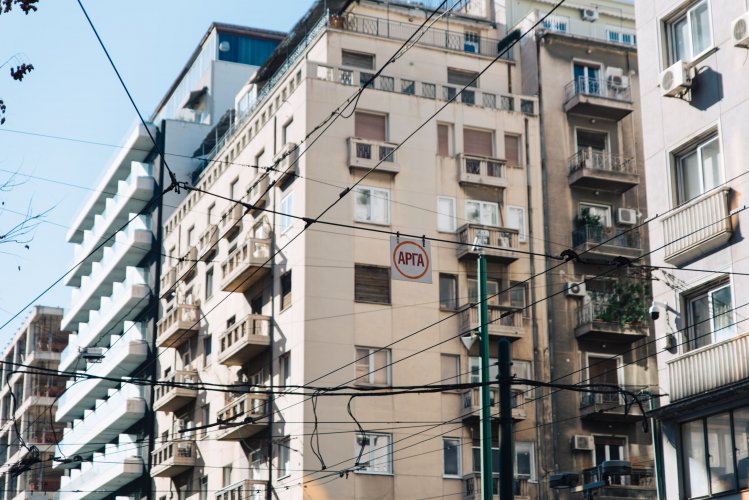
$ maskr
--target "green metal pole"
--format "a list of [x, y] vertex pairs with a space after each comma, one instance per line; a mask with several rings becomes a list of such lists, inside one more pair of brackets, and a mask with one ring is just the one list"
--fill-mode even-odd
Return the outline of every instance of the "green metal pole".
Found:
[[500, 446], [500, 500], [514, 500], [514, 442], [512, 426], [512, 414], [511, 385], [508, 380], [512, 377], [511, 368], [511, 354], [510, 343], [508, 339], [503, 338], [499, 340], [498, 356], [500, 384], [499, 389], [501, 435]]
[[481, 471], [482, 475], [482, 500], [492, 500], [493, 496], [492, 442], [491, 435], [491, 409], [489, 363], [488, 314], [487, 287], [486, 282], [487, 278], [486, 261], [483, 254], [479, 254], [478, 259], [479, 289], [479, 307], [481, 374], [481, 415], [480, 424], [482, 463]]

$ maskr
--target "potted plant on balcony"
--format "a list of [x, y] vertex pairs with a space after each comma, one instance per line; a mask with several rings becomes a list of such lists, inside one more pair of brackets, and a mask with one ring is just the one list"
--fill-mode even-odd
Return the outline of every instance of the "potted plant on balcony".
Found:
[[606, 230], [600, 216], [590, 213], [589, 208], [583, 208], [575, 219], [575, 223], [577, 236], [575, 238], [575, 245], [585, 242], [594, 242], [598, 243], [602, 241]]
[[600, 316], [600, 320], [607, 323], [615, 323], [622, 327], [640, 328], [647, 319], [646, 295], [648, 295], [648, 291], [641, 281], [634, 280], [620, 280], [615, 285], [607, 305]]

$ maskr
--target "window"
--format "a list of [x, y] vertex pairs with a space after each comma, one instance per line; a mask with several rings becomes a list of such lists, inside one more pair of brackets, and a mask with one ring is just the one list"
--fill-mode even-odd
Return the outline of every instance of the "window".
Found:
[[596, 465], [600, 465], [603, 461], [616, 460], [626, 460], [625, 450], [626, 440], [620, 437], [600, 436], [594, 436], [595, 454], [595, 461]]
[[463, 150], [466, 155], [489, 157], [493, 157], [493, 135], [491, 131], [478, 130], [465, 128], [467, 129], [463, 129]]
[[373, 303], [390, 304], [391, 300], [390, 287], [390, 267], [384, 267], [360, 264], [355, 264], [355, 301]]
[[437, 124], [437, 128], [438, 150], [437, 154], [440, 156], [451, 156], [452, 148], [452, 127], [447, 124]]
[[205, 279], [205, 296], [206, 300], [210, 299], [213, 295], [214, 283], [214, 272], [213, 267], [206, 268]]
[[193, 226], [188, 229], [186, 234], [187, 240], [187, 246], [190, 247], [194, 245], [195, 241], [195, 227]]
[[478, 78], [479, 74], [475, 72], [451, 68], [448, 68], [447, 73], [447, 80], [449, 84], [458, 85], [461, 87], [467, 86], [472, 87], [478, 87]]
[[455, 198], [449, 197], [438, 196], [437, 201], [437, 227], [438, 231], [447, 232], [455, 232], [457, 224], [456, 217], [456, 202]]
[[569, 18], [562, 16], [551, 15], [545, 18], [542, 24], [545, 29], [557, 31], [562, 32], [568, 32]]
[[291, 270], [281, 275], [280, 279], [281, 295], [281, 310], [283, 311], [291, 305], [292, 297], [292, 279]]
[[199, 500], [208, 500], [208, 477], [203, 475], [200, 479], [200, 487]]
[[460, 356], [451, 354], [441, 354], [441, 384], [460, 384]]
[[371, 54], [355, 52], [347, 50], [342, 50], [342, 65], [371, 70], [375, 69], [375, 56]]
[[286, 437], [277, 444], [278, 467], [278, 478], [284, 477], [290, 474], [290, 437]]
[[467, 52], [476, 53], [480, 52], [480, 34], [475, 32], [467, 31], [464, 34], [464, 51]]
[[284, 352], [279, 358], [279, 372], [282, 386], [287, 388], [290, 384], [291, 376], [290, 352]]
[[515, 457], [514, 464], [515, 468], [514, 472], [516, 477], [525, 478], [532, 481], [536, 481], [535, 466], [535, 456], [533, 442], [527, 442], [515, 441]]
[[600, 80], [600, 74], [601, 68], [598, 66], [590, 65], [579, 63], [574, 63], [573, 69], [574, 85], [575, 94], [600, 95], [602, 90]]
[[356, 436], [356, 444], [355, 455], [360, 458], [358, 463], [362, 464], [362, 468], [357, 470], [358, 473], [387, 474], [392, 474], [392, 438], [390, 434], [372, 433], [364, 433]]
[[279, 228], [282, 234], [286, 233], [292, 226], [293, 220], [292, 216], [293, 206], [293, 193], [290, 193], [282, 199], [281, 204], [281, 213], [280, 217]]
[[[513, 359], [511, 368], [513, 376], [519, 379], [533, 380], [532, 366], [530, 361], [520, 360]], [[518, 390], [528, 390], [526, 386], [513, 385], [513, 389]]]
[[212, 346], [212, 337], [209, 333], [203, 337], [203, 346], [204, 362], [204, 366], [208, 366], [211, 362]]
[[[239, 179], [237, 178], [232, 181], [231, 182], [229, 188], [229, 198], [233, 200], [234, 200], [238, 199], [236, 197], [239, 193], [237, 189]], [[256, 166], [257, 164], [257, 158], [259, 158], [260, 157], [256, 157]]]
[[355, 221], [377, 224], [390, 224], [390, 192], [388, 189], [360, 186], [355, 189], [354, 204], [354, 217]]
[[710, 19], [707, 0], [702, 0], [695, 3], [681, 15], [667, 23], [667, 31], [669, 51], [669, 65], [681, 60], [691, 61], [712, 45]]
[[597, 217], [601, 225], [605, 227], [611, 227], [612, 223], [611, 210], [610, 206], [580, 202], [579, 207], [578, 216], [582, 219], [593, 219]]
[[232, 484], [232, 465], [227, 465], [222, 468], [223, 487], [226, 487]]
[[523, 282], [511, 281], [509, 291], [510, 306], [513, 307], [523, 309], [523, 315], [527, 317], [529, 312], [525, 309], [527, 304], [527, 284]]
[[[481, 383], [481, 358], [477, 356], [470, 356], [469, 361], [470, 383]], [[490, 380], [495, 380], [498, 375], [498, 358], [489, 358], [489, 376]]]
[[391, 353], [389, 349], [382, 349], [362, 347], [356, 347], [356, 384], [391, 386], [390, 365]]
[[636, 45], [636, 36], [634, 31], [624, 29], [619, 27], [607, 26], [606, 29], [607, 36], [609, 41], [614, 42], [621, 43], [629, 45]]
[[207, 427], [210, 423], [211, 414], [210, 413], [210, 403], [202, 406], [201, 410], [202, 416], [202, 425], [205, 427], [201, 431], [201, 436], [205, 438], [208, 434], [208, 427]]
[[687, 296], [685, 300], [687, 312], [687, 336], [686, 350], [692, 350], [730, 338], [734, 335], [736, 329], [733, 325], [732, 302], [732, 291], [729, 283], [722, 283], [710, 287], [690, 296]]
[[460, 464], [461, 448], [459, 438], [443, 437], [443, 476], [453, 478], [461, 478]]
[[499, 208], [498, 203], [472, 200], [465, 200], [465, 218], [468, 222], [492, 226], [499, 226]]
[[504, 138], [505, 150], [505, 160], [509, 166], [521, 166], [520, 157], [520, 136], [515, 135], [511, 135], [505, 134]]
[[361, 112], [357, 111], [355, 115], [354, 133], [356, 137], [369, 140], [383, 142], [387, 140], [387, 117], [386, 115]]
[[216, 222], [216, 208], [215, 204], [211, 204], [208, 208], [207, 213], [207, 223], [208, 225], [213, 224]]
[[281, 144], [282, 146], [288, 143], [289, 141], [289, 131], [291, 126], [293, 122], [293, 118], [290, 118], [287, 122], [283, 124], [281, 131]]
[[720, 147], [718, 137], [713, 136], [682, 153], [675, 155], [676, 180], [677, 184], [677, 203], [682, 204], [719, 185], [721, 181], [720, 164]]
[[516, 206], [508, 205], [507, 208], [507, 218], [506, 223], [507, 227], [518, 230], [519, 235], [518, 238], [520, 242], [525, 242], [527, 238], [525, 215], [525, 208]]
[[[487, 279], [487, 303], [491, 306], [499, 306], [499, 298], [500, 284], [498, 280], [492, 279]], [[478, 301], [478, 280], [471, 278], [467, 279], [468, 291], [468, 298], [470, 302], [474, 303]]]
[[439, 292], [440, 308], [451, 310], [456, 310], [458, 306], [457, 302], [458, 294], [458, 288], [457, 277], [451, 274], [439, 273]]

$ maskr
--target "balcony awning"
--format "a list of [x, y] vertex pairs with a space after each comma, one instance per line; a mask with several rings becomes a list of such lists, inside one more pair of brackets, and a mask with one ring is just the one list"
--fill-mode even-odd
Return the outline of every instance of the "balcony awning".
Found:
[[203, 98], [208, 92], [208, 87], [204, 86], [202, 89], [196, 90], [191, 91], [186, 101], [182, 107], [186, 109], [196, 110], [199, 107]]

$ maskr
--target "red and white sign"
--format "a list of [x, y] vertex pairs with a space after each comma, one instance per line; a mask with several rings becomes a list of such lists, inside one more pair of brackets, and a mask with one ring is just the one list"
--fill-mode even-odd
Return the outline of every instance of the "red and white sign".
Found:
[[392, 236], [391, 239], [391, 273], [392, 279], [422, 283], [432, 283], [431, 253], [428, 241], [424, 241]]

